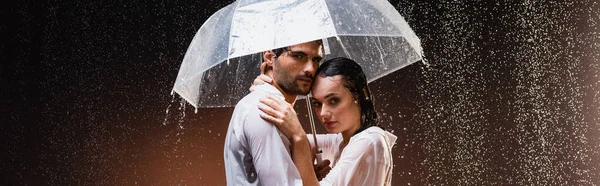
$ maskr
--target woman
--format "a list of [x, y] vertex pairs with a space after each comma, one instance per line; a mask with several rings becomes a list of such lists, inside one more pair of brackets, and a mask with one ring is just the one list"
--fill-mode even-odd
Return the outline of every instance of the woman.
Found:
[[292, 142], [292, 157], [301, 175], [305, 185], [390, 185], [393, 167], [391, 149], [397, 137], [377, 126], [377, 116], [365, 76], [361, 68], [355, 61], [345, 58], [336, 58], [324, 62], [317, 71], [312, 90], [311, 101], [315, 108], [315, 113], [328, 132], [334, 134], [318, 135], [318, 145], [323, 151], [323, 159], [333, 159], [331, 171], [319, 183], [314, 173], [308, 139], [313, 137], [307, 137], [291, 104], [274, 97], [267, 97], [260, 100], [264, 105], [258, 107], [265, 113], [261, 113], [262, 118], [276, 125]]

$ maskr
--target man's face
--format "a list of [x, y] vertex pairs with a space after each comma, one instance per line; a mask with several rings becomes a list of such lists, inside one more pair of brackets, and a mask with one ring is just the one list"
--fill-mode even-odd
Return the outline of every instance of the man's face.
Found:
[[284, 91], [289, 94], [304, 95], [309, 93], [313, 78], [320, 61], [322, 60], [321, 45], [315, 41], [291, 46], [284, 52], [275, 60], [273, 67], [273, 77], [278, 86]]

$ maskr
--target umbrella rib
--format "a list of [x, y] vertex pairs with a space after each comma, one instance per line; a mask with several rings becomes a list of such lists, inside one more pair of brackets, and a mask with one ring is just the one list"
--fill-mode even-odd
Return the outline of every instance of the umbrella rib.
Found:
[[[334, 33], [333, 34], [336, 38], [342, 47], [342, 48], [347, 56], [350, 57], [348, 52], [338, 36], [338, 31], [333, 21], [333, 17], [330, 12], [329, 6], [328, 6], [326, 1], [325, 0], [321, 0], [322, 4], [325, 6], [325, 10], [328, 10], [326, 11], [325, 11], [329, 17], [329, 20], [330, 24], [328, 25], [332, 25]], [[325, 39], [327, 39], [326, 37]]]
[[[381, 62], [381, 64], [385, 64], [384, 55], [383, 57], [384, 53], [382, 51], [381, 41], [380, 36], [376, 36], [377, 39], [376, 46], [380, 55], [379, 55]], [[384, 68], [385, 70], [385, 67]]]
[[379, 35], [371, 34], [337, 34], [337, 36], [352, 36], [369, 37], [379, 36], [386, 37], [406, 37], [402, 34], [377, 34]]
[[[232, 44], [231, 46], [232, 39], [231, 41], [232, 35], [232, 29], [231, 27], [229, 31], [229, 35], [228, 40], [229, 38], [228, 51], [227, 56], [228, 56], [226, 60], [228, 60], [227, 61], [228, 66], [230, 62], [229, 59], [230, 61], [231, 49]], [[233, 21], [235, 18], [238, 9], [240, 5], [240, 1], [236, 1], [235, 3], [237, 3], [235, 8], [231, 11], [233, 11], [232, 19], [231, 20], [230, 19], [231, 23], [230, 25], [234, 25], [233, 22]]]
[[330, 10], [328, 6], [326, 1], [324, 0], [321, 1], [324, 6], [325, 6], [325, 10], [326, 10], [328, 11], [324, 11], [328, 14], [329, 17], [330, 25], [332, 25], [334, 32], [335, 32], [334, 35], [338, 35], [338, 32], [335, 26], [334, 27], [333, 18], [329, 10]]
[[368, 79], [368, 83], [370, 83], [380, 78], [389, 74], [405, 67], [414, 63], [418, 61], [419, 60], [412, 62], [403, 64], [388, 70], [383, 73], [378, 73], [380, 74], [373, 77], [369, 80]]

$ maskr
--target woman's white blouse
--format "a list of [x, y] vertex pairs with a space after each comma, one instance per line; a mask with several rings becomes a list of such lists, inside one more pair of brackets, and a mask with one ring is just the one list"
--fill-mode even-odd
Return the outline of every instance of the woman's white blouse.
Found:
[[[391, 185], [392, 170], [393, 166], [391, 150], [397, 137], [391, 133], [383, 130], [378, 127], [370, 127], [352, 137], [344, 149], [340, 152], [340, 146], [343, 141], [342, 134], [317, 134], [317, 140], [319, 147], [323, 152], [322, 156], [323, 160], [328, 159], [332, 162], [332, 169], [328, 175], [320, 181], [320, 185]], [[311, 134], [308, 137], [312, 147], [313, 145], [313, 138]]]

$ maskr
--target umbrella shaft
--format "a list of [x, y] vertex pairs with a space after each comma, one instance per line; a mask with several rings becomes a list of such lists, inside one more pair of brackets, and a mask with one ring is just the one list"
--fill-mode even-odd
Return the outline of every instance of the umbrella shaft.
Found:
[[310, 123], [311, 129], [313, 136], [314, 141], [314, 145], [318, 153], [319, 151], [316, 135], [316, 131], [314, 122], [312, 106], [311, 104], [309, 95], [307, 95], [306, 98], [307, 107], [308, 111], [308, 115]]

